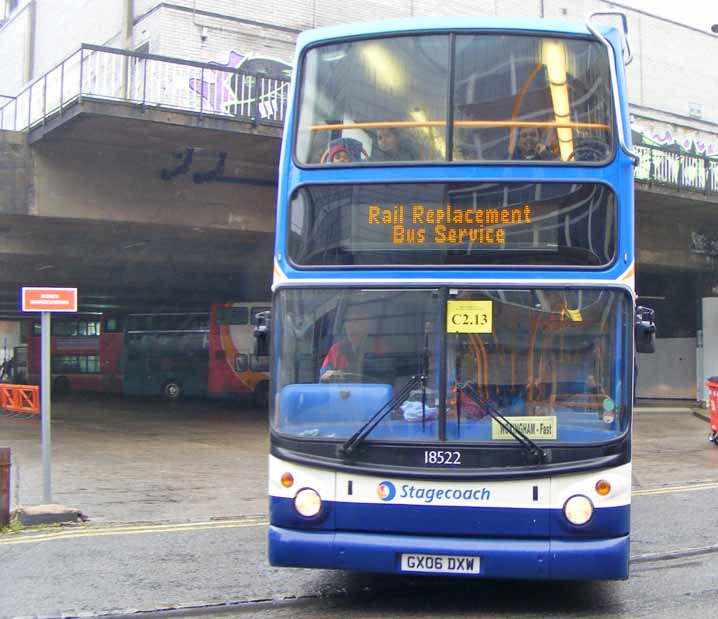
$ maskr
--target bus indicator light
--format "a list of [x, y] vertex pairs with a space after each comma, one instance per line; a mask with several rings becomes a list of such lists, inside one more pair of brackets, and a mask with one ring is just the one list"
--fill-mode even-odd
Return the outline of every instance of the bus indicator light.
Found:
[[281, 479], [281, 483], [283, 487], [288, 488], [292, 487], [294, 483], [294, 479], [291, 473], [290, 472], [286, 472], [282, 474]]
[[606, 480], [600, 480], [596, 483], [595, 488], [597, 493], [602, 496], [606, 496], [610, 493], [611, 489], [611, 483]]

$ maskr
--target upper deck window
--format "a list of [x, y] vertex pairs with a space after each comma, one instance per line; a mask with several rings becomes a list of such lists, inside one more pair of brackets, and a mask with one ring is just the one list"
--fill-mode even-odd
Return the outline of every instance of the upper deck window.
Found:
[[590, 40], [517, 35], [476, 34], [404, 36], [337, 43], [309, 49], [304, 58], [301, 74], [299, 125], [296, 137], [296, 160], [308, 165], [372, 163], [382, 164], [451, 161], [482, 162], [543, 162], [564, 163], [609, 161], [613, 151], [612, 110], [608, 59], [604, 47]]

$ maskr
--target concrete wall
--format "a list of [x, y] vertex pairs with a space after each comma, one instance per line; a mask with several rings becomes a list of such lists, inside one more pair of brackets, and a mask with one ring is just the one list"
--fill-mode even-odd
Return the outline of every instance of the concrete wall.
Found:
[[28, 41], [32, 31], [30, 2], [22, 8], [0, 29], [0, 58], [4, 59], [0, 64], [0, 94], [15, 95], [26, 84], [26, 71], [29, 67], [30, 81], [44, 74], [55, 65], [79, 48], [81, 43], [116, 46], [121, 46], [123, 0], [35, 0], [34, 44], [30, 54]]
[[[714, 104], [718, 94], [718, 85], [712, 74], [712, 63], [708, 60], [718, 55], [718, 37], [691, 27], [677, 24], [615, 3], [593, 0], [544, 0], [544, 17], [582, 21], [589, 12], [597, 10], [623, 10], [627, 15], [631, 47], [634, 55], [634, 61], [626, 68], [630, 105], [669, 112], [681, 116], [690, 117], [689, 104], [697, 104], [702, 110], [702, 119], [712, 122], [718, 122], [718, 110]], [[613, 18], [599, 18], [607, 23], [617, 23]], [[710, 27], [708, 12], [706, 9], [706, 28]]]
[[[361, 3], [348, 3], [337, 0], [178, 0], [165, 3], [154, 0], [134, 0], [135, 25], [132, 44], [134, 48], [149, 40], [151, 52], [195, 60], [222, 61], [232, 50], [242, 54], [267, 56], [291, 60], [297, 31], [340, 23], [400, 17], [466, 15], [539, 17], [542, 10], [545, 17], [582, 21], [589, 11], [622, 8], [627, 12], [635, 60], [628, 68], [630, 102], [644, 111], [661, 110], [689, 119], [692, 114], [700, 114], [705, 121], [718, 122], [718, 108], [713, 103], [718, 97], [718, 81], [712, 79], [710, 59], [718, 55], [718, 38], [706, 32], [682, 26], [602, 0], [451, 0], [439, 3], [434, 0], [366, 0]], [[84, 42], [122, 46], [122, 15], [124, 0], [37, 0], [37, 12], [34, 75], [40, 75]], [[14, 94], [22, 79], [24, 39], [28, 34], [22, 10], [0, 30], [0, 55], [5, 61], [0, 68], [0, 81], [7, 94]]]
[[35, 57], [33, 77], [41, 76], [56, 64], [79, 48], [81, 43], [88, 43], [100, 45], [121, 46], [122, 16], [122, 0], [104, 0], [100, 2], [96, 0], [37, 0], [37, 7], [35, 46]]
[[[373, 21], [377, 19], [422, 16], [473, 15], [512, 17], [538, 17], [542, 10], [546, 18], [565, 19], [582, 22], [589, 11], [621, 8], [627, 13], [634, 61], [627, 69], [630, 101], [647, 113], [655, 109], [684, 117], [689, 123], [691, 114], [698, 113], [708, 122], [718, 122], [718, 109], [713, 103], [718, 97], [718, 82], [711, 77], [711, 63], [705, 60], [718, 54], [718, 37], [600, 0], [450, 0], [440, 3], [430, 0], [367, 0], [349, 5], [337, 0], [268, 0], [264, 2], [223, 0], [177, 0], [174, 9], [152, 0], [137, 0], [134, 14], [139, 17], [154, 10], [163, 14], [161, 35], [152, 51], [166, 55], [211, 61], [222, 60], [231, 50], [250, 55], [267, 55], [287, 60], [291, 59], [295, 34], [281, 29], [301, 30], [349, 22]], [[147, 28], [141, 20], [135, 28]], [[212, 13], [226, 17], [209, 16], [205, 13]]]
[[[43, 216], [205, 227], [218, 227], [269, 232], [274, 229], [275, 189], [267, 187], [218, 183], [194, 184], [189, 174], [167, 181], [160, 179], [160, 169], [174, 167], [177, 162], [169, 157], [132, 148], [100, 147], [85, 143], [64, 141], [59, 143], [39, 143], [34, 146], [36, 197], [36, 214]], [[211, 169], [216, 161], [196, 160], [194, 169]], [[227, 175], [236, 174], [229, 165]]]
[[[296, 34], [249, 24], [240, 24], [217, 18], [203, 16], [200, 18], [187, 11], [183, 11], [172, 8], [162, 8], [148, 17], [152, 20], [156, 13], [160, 14], [161, 34], [151, 43], [150, 52], [163, 55], [207, 62], [227, 63], [229, 52], [234, 51], [250, 56], [270, 57], [289, 62], [293, 58]], [[144, 24], [144, 20], [135, 27], [135, 40], [138, 31]]]
[[[254, 0], [175, 0], [170, 4], [197, 11], [196, 22], [204, 25], [206, 17], [200, 12], [210, 12], [238, 20], [249, 20], [301, 30], [342, 23], [372, 21], [380, 19], [425, 16], [469, 15], [539, 16], [541, 0], [449, 0], [440, 3], [433, 0], [365, 0], [361, 2], [343, 2], [336, 0], [268, 0], [261, 2]], [[147, 13], [162, 3], [155, 0], [135, 0], [135, 15], [140, 16]], [[229, 19], [223, 27], [228, 29], [239, 28], [230, 26]]]
[[268, 56], [288, 61], [292, 60], [297, 33], [303, 30], [343, 23], [373, 21], [379, 19], [427, 16], [475, 15], [538, 16], [540, 0], [451, 0], [441, 3], [430, 0], [367, 0], [349, 5], [335, 0], [269, 0], [265, 2], [221, 0], [180, 0], [167, 7], [155, 0], [138, 0], [135, 5], [136, 22], [134, 39], [139, 40], [138, 30], [147, 30], [143, 20], [149, 20], [157, 13], [162, 13], [162, 34], [153, 52], [177, 57], [208, 61], [220, 61], [233, 51], [252, 56]]
[[656, 343], [656, 352], [652, 354], [638, 354], [638, 360], [637, 398], [679, 399], [696, 400], [696, 338], [671, 338], [667, 339], [658, 339]]
[[[14, 96], [22, 87], [25, 81], [24, 74], [27, 58], [26, 41], [29, 30], [28, 16], [29, 12], [26, 7], [17, 11], [0, 29], [0, 72], [0, 94]], [[0, 106], [4, 101], [0, 99]]]
[[677, 202], [674, 208], [663, 207], [657, 210], [653, 208], [651, 194], [641, 194], [636, 214], [636, 226], [637, 232], [636, 247], [637, 261], [643, 265], [660, 265], [676, 269], [701, 270], [712, 268], [712, 262], [707, 262], [707, 257], [691, 251], [693, 246], [692, 233], [703, 234], [710, 239], [718, 238], [718, 221], [715, 216], [715, 204], [687, 208], [684, 202]]
[[27, 214], [32, 211], [33, 199], [33, 178], [32, 157], [30, 149], [27, 145], [25, 134], [5, 131], [0, 131], [0, 214]]

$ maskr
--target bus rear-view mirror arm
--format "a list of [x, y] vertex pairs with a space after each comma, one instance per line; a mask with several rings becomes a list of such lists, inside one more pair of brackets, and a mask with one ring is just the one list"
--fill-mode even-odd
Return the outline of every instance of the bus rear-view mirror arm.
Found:
[[639, 353], [655, 353], [656, 326], [655, 323], [655, 310], [645, 307], [637, 306], [635, 316], [635, 329], [636, 351]]
[[271, 311], [264, 311], [256, 314], [256, 325], [254, 326], [253, 333], [255, 340], [255, 356], [269, 356], [271, 337]]

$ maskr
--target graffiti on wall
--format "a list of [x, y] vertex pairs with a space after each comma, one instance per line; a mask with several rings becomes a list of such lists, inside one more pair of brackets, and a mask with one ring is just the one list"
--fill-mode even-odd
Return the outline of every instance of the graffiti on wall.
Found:
[[638, 146], [654, 146], [666, 148], [681, 153], [711, 157], [718, 157], [718, 135], [708, 133], [683, 127], [678, 127], [662, 123], [649, 123], [642, 119], [638, 121], [634, 119], [631, 126], [633, 142]]
[[[209, 63], [218, 67], [216, 71], [205, 71], [201, 78], [190, 78], [189, 89], [203, 97], [207, 112], [225, 115], [251, 117], [254, 103], [258, 103], [259, 116], [264, 119], [276, 119], [279, 113], [283, 118], [283, 108], [286, 104], [289, 84], [287, 80], [291, 77], [291, 66], [284, 61], [273, 58], [247, 55], [234, 51], [229, 51], [227, 63], [213, 62]], [[240, 69], [240, 73], [222, 69]]]

